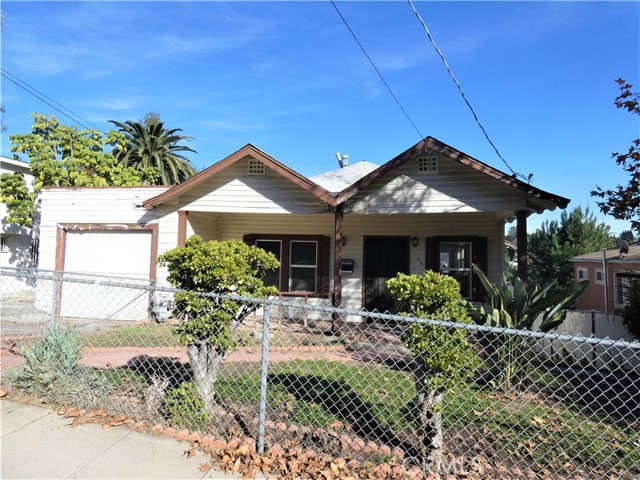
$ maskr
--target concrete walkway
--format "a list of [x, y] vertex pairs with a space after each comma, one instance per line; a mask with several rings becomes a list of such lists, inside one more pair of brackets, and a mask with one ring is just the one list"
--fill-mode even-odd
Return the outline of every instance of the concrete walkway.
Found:
[[102, 429], [100, 425], [88, 424], [70, 428], [71, 420], [48, 409], [20, 404], [0, 399], [0, 441], [1, 457], [0, 478], [5, 479], [218, 479], [238, 479], [239, 475], [226, 475], [222, 472], [213, 470], [201, 473], [198, 467], [210, 458], [200, 452], [188, 460], [184, 454], [190, 444], [165, 437], [159, 437], [135, 432], [125, 427]]

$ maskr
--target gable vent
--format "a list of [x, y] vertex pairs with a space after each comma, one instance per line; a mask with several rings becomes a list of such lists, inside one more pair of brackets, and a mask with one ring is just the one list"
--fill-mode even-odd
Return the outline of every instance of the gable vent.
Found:
[[265, 165], [261, 162], [257, 160], [252, 159], [248, 159], [248, 166], [247, 173], [248, 175], [263, 176], [265, 175]]
[[423, 156], [417, 158], [417, 173], [438, 173], [438, 160], [437, 156]]

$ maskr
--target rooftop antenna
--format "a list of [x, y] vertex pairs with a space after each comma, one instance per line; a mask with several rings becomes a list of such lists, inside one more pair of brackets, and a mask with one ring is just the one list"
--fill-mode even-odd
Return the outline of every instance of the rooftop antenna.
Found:
[[620, 252], [619, 258], [622, 258], [623, 253], [624, 254], [628, 254], [629, 252], [629, 246], [628, 242], [620, 238], [616, 240], [616, 243]]

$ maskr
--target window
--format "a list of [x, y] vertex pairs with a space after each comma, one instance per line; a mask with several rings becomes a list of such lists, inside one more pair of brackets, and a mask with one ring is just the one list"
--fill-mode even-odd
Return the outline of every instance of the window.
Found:
[[623, 273], [615, 273], [615, 292], [616, 306], [623, 306], [628, 304], [630, 292], [629, 291], [632, 286], [634, 282], [640, 281], [640, 273], [625, 272]]
[[577, 271], [577, 280], [579, 281], [588, 280], [588, 270], [583, 268], [578, 268]]
[[[278, 240], [257, 240], [255, 243], [256, 246], [268, 252], [273, 253], [280, 263], [282, 258], [282, 241]], [[265, 285], [270, 286], [275, 286], [279, 290], [281, 290], [280, 277], [281, 267], [279, 267], [274, 271], [268, 271], [265, 276], [264, 281]]]
[[604, 284], [604, 275], [602, 270], [595, 270], [595, 283], [598, 284]]
[[280, 267], [275, 272], [268, 272], [264, 279], [265, 284], [275, 286], [281, 293], [302, 294], [314, 296], [327, 296], [329, 292], [329, 237], [314, 235], [249, 234], [244, 237], [245, 243], [257, 246], [274, 254], [280, 262]]
[[472, 289], [471, 242], [441, 242], [439, 245], [439, 250], [440, 272], [454, 278], [459, 282], [462, 295], [466, 298], [470, 298]]
[[7, 242], [8, 238], [6, 236], [2, 236], [1, 238], [0, 236], [0, 252], [7, 252], [8, 250], [8, 246]]
[[461, 293], [464, 298], [483, 301], [485, 293], [481, 284], [472, 270], [472, 264], [477, 265], [483, 272], [487, 273], [487, 238], [477, 236], [435, 236], [426, 238], [426, 257], [425, 268], [446, 274], [455, 278], [461, 284]]
[[289, 292], [316, 292], [317, 265], [317, 242], [313, 241], [291, 241], [290, 248], [290, 253]]

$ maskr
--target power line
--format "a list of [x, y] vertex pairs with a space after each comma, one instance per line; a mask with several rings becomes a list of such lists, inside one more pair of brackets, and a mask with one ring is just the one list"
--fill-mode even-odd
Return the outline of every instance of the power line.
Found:
[[331, 3], [349, 31], [358, 45], [390, 93], [399, 107], [402, 111], [415, 130], [418, 134], [421, 140], [424, 138], [424, 137], [401, 104], [389, 85], [384, 78], [381, 73], [372, 60], [360, 42], [333, 0], [331, 0]]
[[[4, 68], [0, 68], [0, 74], [5, 78], [24, 90], [28, 93], [42, 101], [74, 122], [89, 130], [93, 129], [86, 124], [90, 125], [95, 129], [105, 134], [107, 134], [102, 129], [82, 117], [54, 100], [14, 75], [9, 72]], [[77, 118], [74, 118], [54, 105], [57, 105]], [[83, 122], [79, 121], [78, 119], [82, 120]], [[45, 100], [46, 97], [49, 101]], [[53, 104], [49, 102], [50, 100]]]
[[466, 104], [470, 110], [476, 122], [482, 131], [484, 135], [498, 156], [504, 163], [514, 176], [520, 176], [521, 178], [530, 180], [531, 176], [527, 177], [513, 170], [506, 160], [504, 159], [491, 139], [480, 121], [475, 111], [467, 98], [460, 84], [455, 77], [443, 54], [436, 44], [434, 39], [429, 30], [426, 24], [418, 12], [411, 0], [408, 0], [408, 2], [424, 29], [431, 43], [440, 57], [448, 73], [460, 92]]

